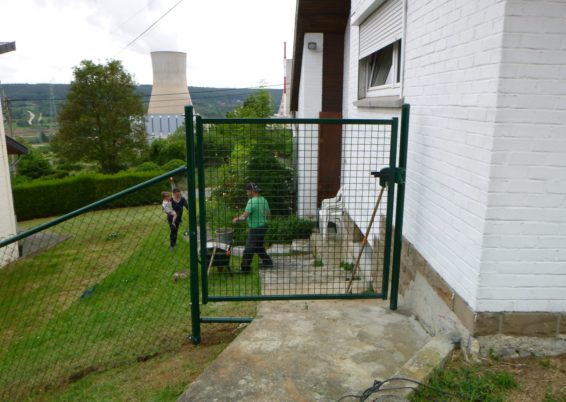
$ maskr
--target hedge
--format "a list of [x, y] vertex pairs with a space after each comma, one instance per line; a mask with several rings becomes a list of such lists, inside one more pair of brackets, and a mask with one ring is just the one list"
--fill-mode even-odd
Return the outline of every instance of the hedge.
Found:
[[[164, 172], [127, 172], [110, 175], [106, 175], [94, 173], [67, 177], [62, 179], [38, 180], [13, 185], [13, 192], [16, 215], [19, 221], [60, 215], [68, 213], [106, 197], [153, 178]], [[162, 182], [158, 183], [131, 194], [106, 206], [106, 208], [148, 205], [161, 202], [160, 192], [170, 188], [167, 179]]]

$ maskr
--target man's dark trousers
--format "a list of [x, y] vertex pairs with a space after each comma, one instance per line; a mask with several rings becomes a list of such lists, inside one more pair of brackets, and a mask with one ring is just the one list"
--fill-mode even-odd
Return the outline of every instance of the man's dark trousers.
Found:
[[250, 228], [246, 242], [241, 263], [241, 271], [245, 272], [249, 272], [251, 269], [250, 265], [254, 254], [258, 254], [262, 261], [263, 267], [268, 268], [274, 266], [271, 257], [267, 253], [264, 247], [264, 240], [267, 229], [267, 226], [257, 228]]

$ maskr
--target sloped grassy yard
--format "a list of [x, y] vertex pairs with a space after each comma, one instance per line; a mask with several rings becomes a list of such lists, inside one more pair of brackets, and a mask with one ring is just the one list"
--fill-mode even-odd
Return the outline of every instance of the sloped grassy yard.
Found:
[[[238, 333], [238, 326], [203, 326], [203, 345], [195, 348], [187, 339], [191, 329], [189, 306], [189, 282], [187, 278], [174, 280], [173, 273], [188, 270], [188, 242], [183, 239], [181, 230], [177, 249], [172, 252], [168, 247], [168, 228], [161, 212], [157, 206], [95, 211], [81, 216], [48, 230], [66, 240], [53, 247], [22, 259], [0, 270], [0, 400], [76, 400], [85, 398], [89, 400], [174, 400], [184, 388]], [[203, 315], [255, 316], [255, 303], [224, 303], [203, 306]]]

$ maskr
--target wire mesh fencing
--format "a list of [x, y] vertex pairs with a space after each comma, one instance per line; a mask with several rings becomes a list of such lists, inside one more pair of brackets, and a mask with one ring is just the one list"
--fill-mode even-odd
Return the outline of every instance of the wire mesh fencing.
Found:
[[[187, 227], [186, 209], [173, 228], [163, 211], [161, 190], [171, 190], [168, 178], [162, 178], [149, 187], [137, 191], [23, 238], [17, 242], [0, 247], [0, 396], [0, 401], [33, 400], [42, 394], [73, 383], [90, 374], [146, 360], [154, 356], [179, 349], [187, 340], [190, 324], [188, 309], [188, 271], [189, 249], [185, 234]], [[186, 191], [186, 173], [179, 173], [173, 177], [180, 190]], [[23, 223], [28, 228], [46, 223], [44, 219]]]
[[395, 164], [394, 130], [391, 120], [303, 120], [203, 119], [197, 134], [201, 141], [202, 164], [198, 168], [203, 170], [204, 182], [199, 189], [206, 199], [206, 220], [201, 230], [207, 231], [207, 244], [204, 288], [205, 300], [213, 300], [342, 297], [386, 297], [391, 226], [387, 219], [391, 215], [393, 202], [388, 190], [381, 191], [380, 180], [370, 173]]

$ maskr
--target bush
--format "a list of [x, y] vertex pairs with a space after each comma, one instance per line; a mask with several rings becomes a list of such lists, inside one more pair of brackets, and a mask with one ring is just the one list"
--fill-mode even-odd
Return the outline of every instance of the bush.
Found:
[[26, 155], [22, 156], [17, 166], [17, 174], [25, 176], [32, 178], [37, 178], [50, 175], [54, 172], [49, 162], [42, 153], [34, 150], [30, 150]]
[[[266, 246], [276, 243], [290, 243], [295, 239], [308, 239], [310, 236], [315, 225], [313, 221], [302, 219], [294, 215], [289, 216], [284, 216], [274, 217], [268, 221], [268, 229], [265, 240]], [[246, 222], [241, 222], [235, 225], [231, 223], [232, 218], [241, 214], [243, 210], [237, 210], [230, 207], [220, 200], [209, 200], [206, 205], [207, 221], [211, 223], [209, 237], [215, 236], [215, 231], [220, 228], [228, 227], [234, 229], [234, 241], [236, 245], [244, 245], [247, 237], [248, 230]]]
[[186, 160], [186, 146], [184, 134], [174, 134], [165, 139], [157, 139], [150, 144], [149, 155], [150, 160], [161, 166], [171, 160], [175, 159]]
[[173, 159], [166, 163], [161, 167], [162, 170], [166, 172], [173, 170], [186, 164], [186, 162], [180, 159]]
[[31, 182], [32, 180], [32, 179], [26, 176], [14, 176], [12, 177], [11, 178], [11, 185], [14, 186], [25, 183]]
[[[85, 174], [67, 177], [62, 179], [40, 180], [22, 183], [16, 183], [13, 187], [13, 192], [16, 214], [19, 220], [24, 220], [65, 214], [140, 183], [155, 177], [155, 172], [124, 172], [112, 175], [94, 174]], [[164, 190], [168, 190], [169, 186], [167, 179], [162, 182], [152, 185], [102, 207], [107, 208], [147, 205], [160, 201], [159, 193]]]
[[154, 162], [149, 161], [147, 162], [141, 163], [141, 164], [132, 168], [132, 171], [139, 172], [151, 172], [162, 171], [162, 168]]
[[66, 171], [78, 171], [83, 169], [83, 164], [80, 163], [64, 162], [57, 166], [58, 169]]
[[295, 239], [309, 239], [315, 224], [313, 221], [302, 219], [294, 216], [279, 217], [275, 217], [269, 221], [269, 228], [266, 235], [266, 244], [281, 243], [290, 243]]

